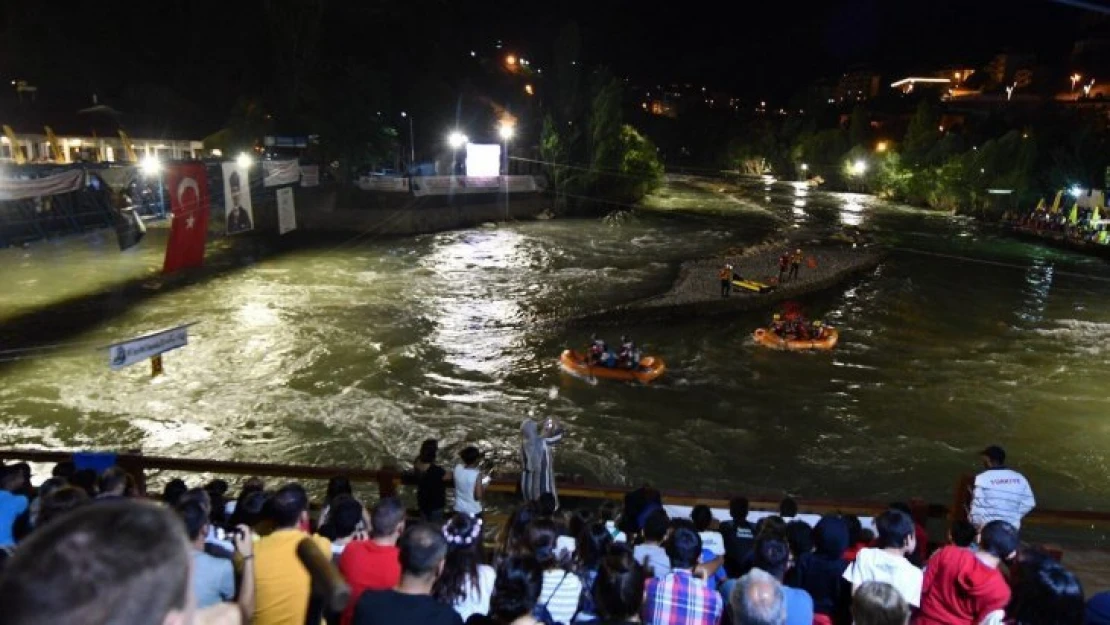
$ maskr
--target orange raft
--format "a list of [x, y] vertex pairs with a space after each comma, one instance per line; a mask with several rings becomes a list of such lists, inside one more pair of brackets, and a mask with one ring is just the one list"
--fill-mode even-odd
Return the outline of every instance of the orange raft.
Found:
[[650, 356], [641, 357], [639, 369], [634, 370], [601, 366], [588, 366], [584, 356], [573, 350], [568, 349], [563, 351], [560, 357], [560, 366], [566, 372], [579, 377], [590, 378], [599, 378], [649, 383], [662, 375], [666, 369], [666, 365], [661, 358]]
[[773, 332], [765, 328], [755, 329], [753, 337], [757, 344], [773, 349], [797, 351], [812, 350], [831, 350], [836, 346], [839, 336], [837, 328], [827, 327], [825, 331], [826, 337], [817, 340], [787, 339], [778, 336]]

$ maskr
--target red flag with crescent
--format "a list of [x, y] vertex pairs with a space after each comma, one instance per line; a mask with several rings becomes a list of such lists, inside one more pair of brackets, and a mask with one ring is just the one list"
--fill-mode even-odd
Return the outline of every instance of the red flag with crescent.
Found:
[[202, 266], [204, 258], [210, 202], [205, 165], [199, 163], [170, 165], [166, 170], [165, 175], [167, 193], [170, 197], [172, 215], [170, 233], [163, 265], [163, 274], [173, 273], [179, 269]]

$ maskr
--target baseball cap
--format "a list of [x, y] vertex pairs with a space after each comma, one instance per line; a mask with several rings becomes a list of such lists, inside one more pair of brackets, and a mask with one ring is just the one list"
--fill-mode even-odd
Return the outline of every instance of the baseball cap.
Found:
[[1006, 453], [1003, 448], [997, 445], [991, 445], [982, 450], [981, 455], [985, 456], [991, 460], [1000, 464], [1005, 462]]

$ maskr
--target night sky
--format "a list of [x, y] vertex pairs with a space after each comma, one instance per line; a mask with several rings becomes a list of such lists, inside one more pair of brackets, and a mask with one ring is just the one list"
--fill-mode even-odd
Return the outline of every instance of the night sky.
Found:
[[388, 75], [392, 99], [401, 108], [416, 77], [435, 75], [446, 80], [465, 70], [470, 49], [492, 57], [496, 40], [542, 64], [549, 58], [560, 26], [573, 19], [582, 29], [584, 62], [604, 66], [641, 84], [673, 81], [696, 82], [752, 99], [785, 99], [811, 79], [838, 74], [856, 64], [868, 64], [887, 76], [949, 62], [981, 66], [995, 53], [1005, 49], [1036, 54], [1041, 63], [1066, 63], [1073, 41], [1087, 32], [1106, 30], [1105, 15], [1050, 0], [846, 0], [838, 2], [646, 2], [562, 0], [558, 2], [413, 0], [408, 2], [366, 2], [274, 0], [146, 2], [103, 1], [95, 3], [7, 2], [0, 11], [0, 79], [24, 78], [50, 94], [148, 102], [173, 101], [190, 114], [222, 121], [237, 97], [250, 93], [264, 94], [275, 86], [275, 61], [280, 50], [298, 49], [290, 35], [311, 21], [292, 7], [325, 6], [310, 65], [359, 61], [372, 64]]

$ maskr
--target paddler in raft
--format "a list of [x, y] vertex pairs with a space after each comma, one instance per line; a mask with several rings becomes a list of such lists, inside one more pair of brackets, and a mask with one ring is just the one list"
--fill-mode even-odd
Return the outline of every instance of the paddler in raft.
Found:
[[618, 366], [626, 369], [633, 370], [637, 369], [642, 358], [642, 352], [628, 336], [621, 336], [621, 349], [618, 355]]
[[611, 368], [615, 367], [617, 363], [617, 357], [609, 348], [605, 341], [595, 334], [591, 336], [591, 342], [587, 350], [586, 358], [588, 366], [601, 366]]

